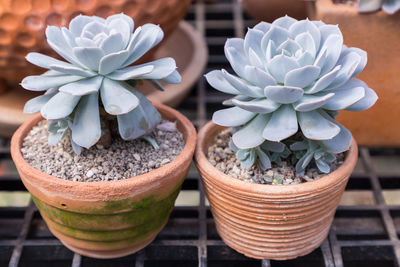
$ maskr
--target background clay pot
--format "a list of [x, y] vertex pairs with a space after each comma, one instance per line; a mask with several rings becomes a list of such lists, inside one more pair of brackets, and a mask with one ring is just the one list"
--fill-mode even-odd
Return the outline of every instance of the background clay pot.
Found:
[[350, 175], [356, 164], [358, 152], [356, 144], [354, 140], [343, 164], [335, 171], [318, 180], [301, 184], [280, 186], [249, 183], [226, 175], [218, 170], [207, 160], [206, 155], [208, 147], [213, 144], [215, 136], [225, 128], [209, 122], [200, 130], [195, 155], [196, 165], [200, 172], [207, 197], [210, 202], [213, 216], [215, 220], [218, 232], [225, 243], [239, 252], [251, 257], [261, 259], [285, 260], [295, 258], [309, 253], [319, 246], [327, 236], [337, 207]]
[[18, 84], [25, 76], [44, 73], [43, 69], [34, 66], [26, 61], [25, 57], [28, 52], [39, 52], [50, 55], [55, 56], [46, 43], [44, 34], [46, 25], [67, 26], [72, 18], [79, 14], [92, 15], [106, 17], [112, 14], [123, 12], [133, 18], [136, 26], [151, 22], [155, 24], [159, 24], [164, 31], [166, 40], [185, 15], [190, 4], [191, 0], [84, 0], [5, 0], [0, 2], [0, 80], [6, 81], [11, 86]]
[[177, 111], [160, 104], [154, 104], [166, 120], [177, 121], [177, 128], [183, 133], [186, 144], [180, 155], [173, 161], [151, 172], [124, 180], [103, 182], [76, 182], [63, 180], [44, 173], [30, 166], [24, 159], [20, 151], [23, 140], [29, 132], [41, 119], [40, 113], [22, 125], [13, 136], [11, 143], [11, 153], [23, 183], [32, 195], [34, 201], [52, 233], [61, 240], [63, 244], [75, 252], [87, 256], [99, 258], [109, 258], [118, 257], [133, 253], [141, 249], [150, 243], [161, 230], [166, 223], [182, 184], [188, 171], [194, 151], [196, 142], [196, 133], [195, 129], [189, 120]]
[[299, 19], [305, 19], [307, 15], [306, 10], [306, 4], [304, 0], [241, 0], [243, 4], [244, 9], [255, 19], [262, 21], [271, 22], [278, 18], [282, 16], [288, 15], [294, 18]]
[[310, 3], [308, 8], [310, 18], [314, 20], [321, 20], [327, 23], [334, 24], [338, 24], [344, 36], [344, 41], [347, 46], [356, 46], [368, 52], [368, 63], [364, 71], [359, 74], [358, 78], [366, 82], [368, 86], [374, 89], [380, 98], [373, 107], [363, 112], [355, 112], [341, 111], [337, 119], [346, 126], [353, 134], [359, 144], [367, 146], [400, 146], [400, 140], [399, 136], [400, 128], [400, 89], [400, 79], [399, 75], [400, 57], [400, 51], [399, 47], [400, 39], [400, 11], [393, 15], [388, 15], [382, 11], [370, 13], [358, 13], [356, 6], [349, 6], [337, 4], [333, 4], [331, 0], [319, 0], [314, 3]]

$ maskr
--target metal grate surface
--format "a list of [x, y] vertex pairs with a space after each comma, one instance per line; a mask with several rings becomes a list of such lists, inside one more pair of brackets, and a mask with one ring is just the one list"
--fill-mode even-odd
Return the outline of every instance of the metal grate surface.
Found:
[[[17, 194], [25, 191], [14, 168], [10, 158], [8, 140], [0, 140], [0, 266], [74, 266], [94, 266], [98, 267], [109, 266], [231, 266], [264, 266], [304, 266], [311, 267], [315, 266], [338, 267], [344, 266], [383, 267], [400, 266], [400, 149], [373, 149], [361, 148], [359, 163], [348, 184], [342, 204], [338, 210], [329, 236], [322, 246], [309, 255], [293, 260], [283, 262], [264, 260], [254, 260], [237, 253], [225, 245], [218, 236], [197, 172], [193, 166], [183, 186], [182, 194], [194, 199], [194, 204], [183, 204], [175, 208], [167, 225], [152, 244], [136, 254], [115, 260], [99, 260], [83, 257], [68, 250], [50, 233], [36, 208], [31, 202], [26, 206], [9, 206], [1, 202], [2, 194]], [[246, 28], [255, 24], [243, 12], [240, 5], [235, 1], [222, 0], [211, 3], [194, 2], [186, 18], [206, 39], [210, 55], [206, 71], [223, 68], [231, 70], [223, 54], [223, 46], [226, 38], [237, 36], [242, 37]], [[187, 116], [200, 128], [209, 119], [213, 111], [221, 108], [220, 103], [227, 97], [211, 89], [201, 77], [191, 94], [178, 109]]]

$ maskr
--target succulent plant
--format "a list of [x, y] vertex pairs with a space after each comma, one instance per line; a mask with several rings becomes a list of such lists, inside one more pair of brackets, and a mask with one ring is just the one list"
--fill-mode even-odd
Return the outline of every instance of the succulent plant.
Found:
[[393, 14], [400, 10], [400, 0], [358, 0], [357, 7], [358, 11], [362, 13], [365, 12], [372, 12], [377, 11], [381, 9], [385, 12], [389, 14]]
[[330, 173], [330, 164], [336, 159], [336, 155], [333, 153], [327, 152], [324, 147], [323, 147], [316, 141], [307, 139], [305, 140], [296, 142], [291, 145], [290, 148], [297, 160], [296, 167], [296, 172], [300, 173], [304, 173], [305, 169], [309, 164], [314, 158], [316, 165], [321, 172], [326, 173]]
[[366, 51], [343, 45], [343, 36], [337, 25], [327, 25], [321, 21], [299, 20], [286, 16], [275, 20], [272, 24], [261, 22], [247, 32], [244, 39], [238, 38], [228, 39], [225, 45], [225, 54], [236, 76], [225, 70], [214, 70], [205, 75], [209, 84], [217, 90], [236, 96], [223, 103], [234, 107], [220, 110], [213, 114], [213, 121], [219, 125], [239, 128], [232, 136], [233, 143], [239, 149], [250, 149], [257, 148], [266, 141], [279, 142], [291, 137], [300, 130], [304, 138], [317, 141], [328, 153], [341, 153], [349, 148], [352, 138], [350, 132], [333, 119], [338, 110], [360, 111], [370, 108], [377, 100], [377, 94], [363, 82], [353, 77], [362, 71], [367, 61]]
[[117, 117], [119, 133], [124, 140], [131, 140], [149, 133], [161, 121], [161, 116], [148, 100], [132, 86], [136, 84], [136, 80], [148, 80], [162, 90], [159, 80], [169, 83], [178, 83], [182, 80], [176, 69], [175, 59], [169, 58], [162, 58], [148, 63], [130, 66], [161, 41], [163, 37], [163, 31], [159, 26], [152, 24], [147, 24], [137, 27], [134, 31], [134, 21], [128, 16], [121, 13], [104, 19], [96, 16], [86, 16], [80, 15], [71, 20], [68, 28], [60, 28], [53, 26], [48, 26], [46, 30], [47, 42], [66, 62], [38, 53], [29, 53], [26, 58], [31, 63], [50, 70], [41, 75], [26, 77], [21, 84], [25, 89], [36, 91], [46, 91], [45, 94], [28, 101], [23, 109], [27, 113], [34, 113], [40, 111], [43, 117], [51, 121], [49, 129], [51, 134], [49, 140], [52, 144], [63, 137], [69, 128], [71, 132], [72, 144], [75, 152], [80, 153], [80, 147], [89, 148], [98, 142], [102, 134], [101, 127], [100, 114]]
[[257, 163], [260, 169], [265, 170], [271, 168], [271, 162], [281, 163], [281, 158], [286, 158], [290, 153], [284, 143], [278, 142], [272, 142], [267, 140], [260, 145], [254, 148], [244, 149], [240, 149], [230, 140], [229, 146], [236, 153], [236, 157], [241, 161], [241, 166], [244, 168], [250, 168]]

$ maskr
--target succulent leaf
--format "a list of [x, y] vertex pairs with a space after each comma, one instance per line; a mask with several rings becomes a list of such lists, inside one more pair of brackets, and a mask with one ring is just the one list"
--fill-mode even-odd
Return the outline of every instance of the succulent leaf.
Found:
[[245, 124], [257, 115], [255, 113], [245, 110], [239, 107], [231, 107], [233, 108], [229, 108], [221, 110], [220, 110], [214, 113], [212, 118], [213, 122], [219, 125], [230, 127], [240, 126], [241, 125]]
[[136, 80], [148, 80], [158, 88], [163, 88], [158, 80], [170, 83], [181, 83], [181, 77], [177, 70], [175, 61], [171, 58], [163, 58], [140, 65], [128, 66], [136, 61], [162, 40], [163, 32], [159, 26], [152, 24], [146, 24], [135, 29], [133, 19], [123, 13], [110, 16], [106, 19], [95, 16], [88, 16], [80, 15], [71, 20], [68, 28], [60, 28], [53, 26], [48, 26], [46, 30], [46, 38], [51, 48], [67, 61], [58, 60], [39, 53], [29, 53], [26, 58], [31, 63], [50, 70], [41, 75], [26, 77], [21, 83], [22, 87], [29, 90], [38, 91], [48, 90], [45, 94], [28, 101], [25, 107], [25, 111], [31, 113], [40, 111], [45, 118], [59, 121], [68, 119], [67, 127], [61, 132], [52, 132], [49, 142], [54, 143], [58, 141], [65, 135], [66, 129], [71, 129], [71, 143], [75, 152], [79, 154], [82, 147], [89, 148], [97, 142], [101, 136], [100, 117], [100, 105], [104, 106], [104, 111], [112, 116], [117, 116], [121, 136], [127, 140], [137, 138], [150, 132], [161, 120], [160, 114], [145, 97], [128, 84], [136, 84]]
[[336, 157], [335, 154], [328, 151], [317, 141], [309, 140], [305, 139], [294, 143], [289, 148], [296, 153], [300, 157], [296, 165], [296, 173], [303, 174], [307, 166], [314, 160], [316, 166], [321, 172], [326, 173], [330, 173], [330, 164], [335, 161]]
[[298, 131], [298, 125], [296, 117], [296, 113], [291, 106], [287, 105], [282, 105], [279, 109], [272, 113], [272, 117], [268, 122], [262, 133], [262, 137], [267, 140], [274, 141], [278, 142], [291, 136]]
[[112, 80], [105, 77], [102, 84], [100, 90], [102, 103], [106, 112], [112, 115], [121, 115], [129, 112], [136, 108], [140, 103], [139, 99], [130, 91], [126, 83]]
[[[162, 81], [173, 84], [178, 84], [182, 81], [182, 77], [181, 76], [177, 70], [174, 70], [173, 72], [166, 77], [161, 79], [164, 80]], [[155, 81], [154, 79], [153, 81]]]
[[360, 111], [368, 109], [374, 105], [378, 98], [377, 93], [376, 95], [375, 91], [368, 87], [364, 87], [365, 91], [365, 97], [355, 103], [346, 109], [346, 110], [351, 111]]
[[248, 80], [252, 82], [254, 85], [260, 88], [265, 88], [266, 86], [275, 85], [277, 84], [276, 80], [269, 74], [264, 70], [254, 66], [245, 66], [245, 73]]
[[94, 76], [96, 77], [84, 79], [69, 83], [60, 87], [59, 90], [61, 92], [67, 93], [74, 96], [81, 96], [93, 93], [98, 91], [101, 85], [103, 80], [103, 76]]
[[40, 96], [38, 96], [26, 102], [23, 112], [28, 114], [32, 114], [40, 111], [43, 106], [44, 105], [58, 92], [57, 89], [53, 88], [51, 88], [44, 94]]
[[318, 77], [320, 73], [320, 68], [315, 66], [308, 65], [300, 68], [295, 69], [290, 71], [286, 74], [284, 84], [288, 86], [303, 88], [308, 86], [309, 85], [318, 78]]
[[265, 170], [271, 168], [272, 164], [270, 163], [273, 162], [280, 163], [281, 158], [286, 158], [289, 154], [289, 153], [286, 147], [283, 143], [266, 141], [260, 145], [254, 148], [244, 149], [240, 149], [234, 144], [232, 139], [229, 144], [230, 148], [236, 153], [236, 157], [241, 161], [241, 166], [244, 168], [250, 168], [257, 163], [257, 167], [261, 168], [261, 170]]
[[47, 103], [43, 105], [41, 109], [41, 113], [43, 117], [49, 120], [60, 119], [68, 117], [74, 110], [79, 101], [81, 97], [79, 96], [74, 96], [70, 94], [62, 92], [59, 92], [53, 96]]
[[253, 99], [249, 101], [247, 101], [236, 99], [232, 99], [232, 104], [243, 109], [251, 112], [260, 113], [269, 113], [274, 111], [280, 107], [280, 104], [277, 103], [266, 98], [263, 98], [259, 99]]
[[97, 92], [82, 97], [80, 102], [77, 107], [73, 121], [71, 129], [72, 133], [72, 140], [78, 145], [82, 147], [89, 148], [98, 142], [101, 136], [101, 128], [99, 112], [98, 98], [98, 94]]
[[65, 136], [69, 129], [68, 125], [68, 121], [66, 119], [63, 119], [59, 120], [55, 120], [51, 121], [49, 125], [48, 130], [50, 133], [48, 139], [48, 144], [50, 145], [54, 145], [56, 144]]
[[299, 123], [303, 134], [308, 138], [314, 140], [327, 140], [331, 139], [335, 136], [340, 132], [340, 128], [334, 123], [328, 120], [321, 114], [323, 111], [318, 112], [314, 110], [315, 111], [303, 112], [299, 112], [298, 117]]
[[144, 75], [150, 73], [154, 70], [154, 66], [153, 65], [149, 65], [143, 66], [139, 65], [137, 66], [127, 67], [127, 68], [115, 71], [109, 75], [106, 76], [109, 78], [115, 80], [123, 80], [121, 81], [136, 79], [142, 75]]
[[25, 77], [21, 83], [22, 87], [28, 90], [35, 91], [44, 91], [50, 88], [54, 87], [58, 87], [68, 83], [77, 81], [82, 79], [86, 77], [71, 75], [57, 75], [53, 76], [43, 75], [38, 75], [36, 76], [31, 76]]
[[305, 112], [315, 110], [321, 107], [331, 98], [336, 94], [332, 93], [326, 93], [328, 94], [324, 94], [316, 95], [318, 94], [312, 95], [307, 95], [303, 96], [300, 100], [294, 103], [293, 106], [296, 111]]
[[382, 8], [385, 12], [389, 14], [393, 14], [400, 10], [400, 1], [398, 0], [385, 0], [382, 6]]
[[144, 95], [135, 90], [130, 91], [139, 99], [140, 105], [128, 113], [117, 116], [118, 122], [119, 133], [124, 140], [130, 140], [135, 139], [149, 133], [156, 125], [160, 123], [161, 117], [156, 108], [146, 99]]
[[271, 168], [272, 164], [271, 165], [271, 161], [269, 157], [262, 149], [258, 148], [257, 150], [256, 148], [256, 152], [258, 159], [259, 165], [262, 170], [265, 170]]
[[264, 129], [270, 117], [270, 114], [259, 114], [242, 128], [233, 134], [232, 139], [234, 143], [238, 148], [243, 149], [253, 148], [260, 145], [265, 141], [262, 135]]
[[137, 36], [133, 41], [130, 55], [126, 61], [124, 62], [123, 67], [132, 64], [140, 58], [152, 48], [158, 44], [162, 39], [164, 34], [162, 30], [159, 26], [152, 24], [146, 24], [142, 26], [140, 31]]
[[277, 103], [282, 104], [290, 104], [295, 102], [302, 98], [302, 97], [304, 93], [303, 89], [302, 89], [298, 87], [286, 86], [282, 86], [279, 85], [275, 86], [269, 86], [265, 87], [264, 92], [266, 97], [271, 100]]

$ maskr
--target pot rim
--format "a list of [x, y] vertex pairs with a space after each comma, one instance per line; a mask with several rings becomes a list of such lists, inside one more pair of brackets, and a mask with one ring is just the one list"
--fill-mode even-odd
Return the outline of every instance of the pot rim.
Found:
[[357, 144], [354, 138], [349, 149], [346, 153], [345, 159], [342, 165], [334, 171], [324, 176], [317, 180], [299, 184], [279, 185], [257, 184], [243, 181], [230, 176], [220, 171], [211, 164], [208, 160], [205, 153], [209, 138], [214, 138], [216, 134], [230, 127], [225, 127], [214, 124], [211, 120], [201, 128], [198, 134], [198, 140], [195, 153], [195, 163], [200, 172], [208, 176], [202, 178], [218, 184], [218, 187], [224, 188], [228, 191], [238, 191], [245, 196], [279, 198], [282, 196], [294, 195], [305, 195], [316, 194], [320, 191], [323, 191], [337, 184], [339, 180], [345, 179], [354, 168], [357, 162], [358, 156], [358, 149]]
[[[72, 190], [84, 192], [88, 190], [95, 190], [100, 188], [109, 187], [115, 190], [126, 188], [139, 187], [151, 183], [157, 183], [158, 180], [163, 178], [167, 174], [173, 172], [173, 169], [182, 166], [187, 159], [188, 155], [192, 155], [195, 149], [197, 137], [196, 130], [191, 122], [182, 114], [178, 111], [172, 108], [162, 104], [153, 102], [153, 104], [161, 114], [166, 114], [166, 117], [171, 117], [178, 121], [178, 128], [184, 136], [185, 142], [185, 146], [179, 155], [172, 161], [152, 171], [140, 175], [119, 180], [94, 182], [85, 182], [65, 180], [43, 172], [30, 165], [22, 156], [21, 149], [24, 138], [39, 121], [43, 120], [43, 118], [39, 112], [21, 125], [13, 135], [11, 141], [11, 153], [14, 163], [19, 162], [19, 168], [24, 169], [25, 172], [29, 173], [39, 181], [39, 182], [48, 184], [50, 183], [55, 186], [61, 186], [61, 188], [69, 188]], [[182, 126], [179, 127], [179, 122]]]

